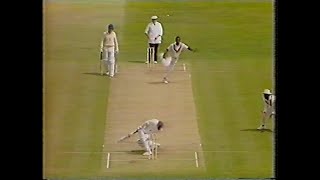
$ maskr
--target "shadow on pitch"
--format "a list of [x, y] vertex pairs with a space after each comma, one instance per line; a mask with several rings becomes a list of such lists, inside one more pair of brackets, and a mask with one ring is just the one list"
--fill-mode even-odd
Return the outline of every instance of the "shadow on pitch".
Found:
[[159, 84], [168, 85], [176, 82], [170, 82], [167, 84], [166, 84], [162, 81], [157, 81], [155, 82], [147, 82], [147, 84], [152, 84], [157, 85]]
[[161, 84], [166, 84], [161, 81], [156, 81], [158, 82], [146, 82], [149, 84], [156, 84], [154, 85]]
[[81, 74], [91, 75], [100, 76], [104, 76], [102, 75], [101, 74], [96, 72], [91, 72], [93, 73], [83, 73]]
[[132, 60], [133, 61], [129, 61], [127, 62], [133, 63], [137, 63], [144, 64], [146, 62], [142, 61]]
[[247, 131], [260, 132], [274, 132], [270, 129], [265, 129], [261, 130], [255, 129], [242, 129], [239, 131]]
[[146, 151], [142, 150], [130, 150], [132, 151], [127, 151], [128, 154], [133, 154], [140, 155], [144, 153]]

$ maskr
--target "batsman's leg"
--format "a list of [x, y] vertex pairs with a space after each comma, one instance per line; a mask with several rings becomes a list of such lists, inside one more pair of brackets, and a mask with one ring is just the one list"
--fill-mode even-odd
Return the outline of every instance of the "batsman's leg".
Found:
[[109, 69], [109, 76], [112, 77], [114, 76], [115, 72], [115, 61], [114, 52], [109, 52], [108, 55]]
[[101, 53], [100, 62], [100, 72], [102, 76], [104, 73], [105, 71], [107, 75], [108, 73], [108, 65], [107, 63], [108, 55], [106, 51], [104, 51]]
[[105, 60], [102, 60], [103, 65], [103, 69], [105, 70], [102, 70], [106, 72], [106, 74], [108, 74], [108, 67], [109, 69], [108, 65], [109, 67], [108, 63], [109, 64], [107, 59], [103, 59]]
[[119, 71], [118, 56], [118, 54], [116, 53], [114, 53], [115, 65], [114, 69], [115, 68], [114, 74], [117, 74]]
[[102, 67], [103, 69], [102, 64], [102, 60], [100, 59], [99, 63], [100, 75], [103, 75], [103, 72]]
[[147, 155], [148, 156], [152, 154], [152, 153], [149, 143], [149, 135], [144, 133], [142, 130], [139, 130], [138, 132], [139, 138], [138, 144], [139, 142], [139, 144], [143, 144], [143, 146], [146, 152], [144, 153], [143, 154], [143, 155]]

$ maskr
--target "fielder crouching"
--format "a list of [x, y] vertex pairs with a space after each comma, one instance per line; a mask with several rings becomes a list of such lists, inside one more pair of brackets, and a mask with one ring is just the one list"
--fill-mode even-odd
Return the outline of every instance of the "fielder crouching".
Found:
[[138, 133], [139, 137], [139, 138], [137, 141], [138, 145], [143, 148], [144, 148], [145, 152], [144, 151], [143, 155], [146, 156], [152, 155], [152, 151], [154, 150], [155, 146], [160, 146], [160, 144], [152, 141], [152, 134], [155, 134], [163, 130], [164, 123], [162, 121], [155, 119], [150, 119], [152, 120], [148, 120], [140, 126], [134, 131], [126, 136], [120, 138], [118, 142], [120, 142], [130, 137], [136, 133]]
[[271, 119], [271, 117], [275, 115], [275, 102], [276, 96], [274, 94], [273, 95], [269, 89], [265, 89], [262, 94], [262, 98], [264, 103], [264, 108], [262, 112], [262, 114], [261, 125], [256, 129], [261, 130], [267, 129], [266, 128], [266, 120]]

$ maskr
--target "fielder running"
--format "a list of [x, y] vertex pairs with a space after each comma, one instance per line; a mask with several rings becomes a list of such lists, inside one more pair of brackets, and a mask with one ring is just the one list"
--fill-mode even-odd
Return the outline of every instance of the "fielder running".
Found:
[[138, 145], [143, 148], [145, 149], [145, 151], [142, 155], [147, 156], [152, 155], [152, 151], [154, 150], [155, 146], [160, 146], [160, 144], [152, 141], [152, 134], [158, 133], [159, 132], [163, 130], [163, 126], [164, 126], [163, 122], [156, 119], [150, 119], [152, 120], [148, 120], [136, 129], [136, 130], [125, 136], [124, 136], [117, 141], [120, 142], [128, 138], [137, 133], [138, 133], [139, 137], [139, 138], [137, 141]]
[[114, 30], [114, 26], [111, 24], [109, 24], [107, 28], [107, 32], [105, 32], [104, 31], [102, 40], [100, 44], [101, 60], [103, 62], [106, 72], [107, 75], [112, 78], [115, 74], [116, 69], [115, 68], [115, 54], [118, 54], [119, 50], [117, 38], [116, 32], [115, 34]]
[[265, 89], [262, 94], [262, 98], [264, 103], [264, 107], [263, 111], [261, 125], [256, 129], [261, 130], [266, 129], [265, 121], [269, 119], [274, 115], [275, 115], [275, 95], [273, 95], [269, 89]]
[[[195, 52], [195, 50], [185, 44], [181, 42], [181, 39], [178, 35], [175, 39], [175, 43], [173, 43], [167, 48], [165, 53], [163, 55], [163, 63], [166, 68], [166, 72], [163, 79], [163, 82], [167, 84], [168, 83], [168, 79], [167, 78], [169, 73], [173, 70], [175, 65], [178, 60], [180, 55], [183, 51], [188, 50]], [[168, 58], [167, 56], [168, 53]]]

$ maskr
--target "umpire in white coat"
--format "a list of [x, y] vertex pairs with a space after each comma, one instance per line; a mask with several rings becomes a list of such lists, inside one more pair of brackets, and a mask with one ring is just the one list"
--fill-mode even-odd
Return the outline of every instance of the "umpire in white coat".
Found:
[[[154, 47], [154, 63], [157, 63], [158, 58], [158, 51], [159, 47], [162, 42], [163, 30], [162, 24], [156, 20], [159, 18], [156, 16], [152, 16], [151, 19], [151, 21], [147, 26], [145, 30], [145, 35], [146, 35], [148, 39], [149, 47]], [[151, 58], [149, 57], [147, 61], [145, 62], [148, 64]]]

